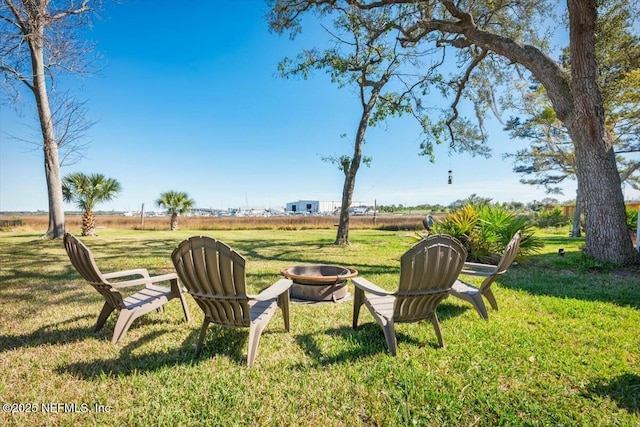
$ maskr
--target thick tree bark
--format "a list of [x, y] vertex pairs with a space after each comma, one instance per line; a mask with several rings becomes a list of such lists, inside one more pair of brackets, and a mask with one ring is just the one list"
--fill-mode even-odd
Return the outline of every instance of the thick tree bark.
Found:
[[589, 132], [589, 127], [582, 125], [586, 121], [577, 119], [568, 127], [574, 141], [582, 141], [576, 144], [575, 150], [577, 166], [577, 173], [583, 193], [585, 220], [586, 253], [599, 260], [619, 264], [631, 264], [639, 261], [639, 257], [634, 248], [626, 226], [625, 206], [613, 152], [610, 148], [606, 150], [601, 140], [597, 147]]
[[582, 198], [581, 193], [579, 187], [576, 193], [576, 205], [574, 213], [572, 228], [571, 237], [581, 237], [581, 225], [582, 203]]
[[626, 226], [626, 215], [621, 183], [612, 146], [608, 143], [604, 122], [604, 110], [600, 90], [597, 83], [597, 67], [595, 53], [595, 27], [597, 19], [597, 8], [595, 0], [568, 0], [570, 23], [570, 49], [574, 113], [564, 121], [574, 143], [577, 168], [576, 172], [584, 203], [586, 230], [586, 254], [599, 260], [619, 264], [628, 264], [640, 262], [640, 256], [634, 248]]

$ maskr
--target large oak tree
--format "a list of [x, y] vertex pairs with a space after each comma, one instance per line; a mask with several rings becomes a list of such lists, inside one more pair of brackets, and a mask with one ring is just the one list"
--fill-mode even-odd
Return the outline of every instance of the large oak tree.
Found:
[[348, 5], [366, 10], [390, 6], [412, 6], [412, 12], [403, 14], [399, 19], [392, 13], [382, 27], [394, 27], [402, 33], [401, 40], [407, 46], [430, 42], [443, 49], [456, 49], [461, 66], [460, 78], [450, 81], [450, 87], [455, 94], [450, 117], [443, 122], [454, 144], [460, 133], [454, 126], [459, 118], [457, 108], [460, 97], [466, 94], [478, 108], [477, 118], [482, 119], [482, 106], [490, 103], [491, 90], [484, 90], [480, 85], [493, 86], [473, 77], [481, 75], [473, 71], [494, 67], [496, 77], [506, 68], [528, 73], [544, 87], [557, 117], [565, 125], [574, 146], [577, 179], [584, 198], [587, 254], [598, 260], [618, 264], [640, 263], [640, 256], [634, 248], [626, 226], [624, 200], [611, 137], [606, 128], [602, 95], [598, 83], [595, 41], [597, 18], [597, 5], [595, 0], [567, 0], [568, 16], [570, 71], [546, 54], [544, 40], [536, 31], [547, 18], [543, 13], [555, 9], [557, 3], [543, 0], [454, 1], [445, 0], [277, 0], [272, 4], [271, 25], [297, 30], [300, 25], [300, 18], [308, 12], [326, 13], [333, 8]]
[[[612, 137], [621, 182], [635, 189], [640, 188], [640, 160], [636, 157], [640, 149], [640, 78], [640, 38], [633, 33], [634, 5], [628, 0], [616, 0], [600, 4], [596, 36], [596, 51], [598, 67], [598, 79], [602, 93], [606, 127]], [[518, 113], [505, 124], [512, 137], [523, 139], [529, 144], [515, 153], [504, 155], [514, 160], [514, 171], [523, 175], [522, 183], [545, 187], [548, 193], [562, 194], [562, 189], [558, 184], [567, 179], [575, 179], [576, 165], [573, 144], [567, 131], [557, 118], [543, 87], [534, 82], [516, 86], [514, 91], [522, 94], [518, 97], [509, 97], [506, 107]], [[574, 216], [573, 236], [580, 236], [581, 199], [579, 191], [576, 196], [576, 208]], [[559, 59], [564, 66], [570, 69], [569, 52], [566, 48]]]

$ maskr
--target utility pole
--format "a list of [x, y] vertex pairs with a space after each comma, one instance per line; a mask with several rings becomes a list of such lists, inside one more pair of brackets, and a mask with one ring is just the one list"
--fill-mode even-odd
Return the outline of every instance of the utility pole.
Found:
[[373, 224], [375, 227], [377, 218], [376, 219], [377, 211], [377, 199], [374, 199], [374, 205], [373, 220]]

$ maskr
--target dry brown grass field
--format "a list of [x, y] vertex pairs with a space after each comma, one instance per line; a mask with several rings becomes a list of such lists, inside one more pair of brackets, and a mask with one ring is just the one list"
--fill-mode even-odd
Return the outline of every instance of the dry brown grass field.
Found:
[[[337, 228], [338, 216], [289, 216], [267, 217], [179, 217], [178, 224], [180, 229], [209, 230], [277, 229], [286, 230], [321, 229]], [[375, 219], [371, 216], [350, 216], [350, 228], [357, 229], [407, 230], [418, 230], [423, 229], [422, 221], [425, 216], [419, 215], [378, 215]], [[145, 218], [143, 224], [140, 217], [128, 217], [120, 215], [96, 215], [98, 228], [165, 230], [169, 229], [169, 217], [157, 217]], [[17, 217], [7, 216], [0, 216], [0, 220], [9, 220], [18, 218], [22, 219], [22, 226], [17, 228], [24, 230], [46, 230], [48, 223], [48, 215], [26, 215]], [[69, 230], [80, 229], [81, 215], [66, 215], [66, 225]]]

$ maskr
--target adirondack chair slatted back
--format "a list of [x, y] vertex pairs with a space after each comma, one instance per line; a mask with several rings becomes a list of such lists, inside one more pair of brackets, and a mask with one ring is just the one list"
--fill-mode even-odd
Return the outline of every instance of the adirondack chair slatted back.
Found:
[[462, 244], [451, 236], [441, 235], [432, 235], [418, 243], [401, 257], [400, 283], [396, 296], [393, 319], [400, 322], [408, 322], [420, 320], [428, 317], [442, 300], [448, 296], [448, 291], [457, 278], [463, 266], [467, 253]]
[[485, 278], [480, 287], [481, 292], [492, 284], [497, 277], [505, 273], [507, 269], [511, 266], [517, 255], [521, 239], [521, 231], [519, 230], [514, 235], [508, 244], [501, 258], [496, 267], [495, 273], [491, 276]]
[[518, 252], [521, 239], [521, 232], [520, 230], [515, 233], [510, 242], [509, 242], [501, 259], [497, 265], [497, 272], [502, 273], [507, 270], [512, 263], [515, 259]]
[[70, 233], [66, 233], [64, 237], [64, 243], [66, 251], [72, 264], [78, 273], [103, 296], [110, 305], [117, 309], [122, 309], [124, 305], [122, 294], [111, 285], [103, 276], [96, 264], [91, 252], [83, 243]]
[[245, 261], [244, 257], [222, 242], [206, 236], [196, 236], [183, 241], [172, 253], [172, 258], [178, 275], [181, 281], [209, 319], [214, 323], [229, 327], [250, 326], [250, 309], [246, 292]]

